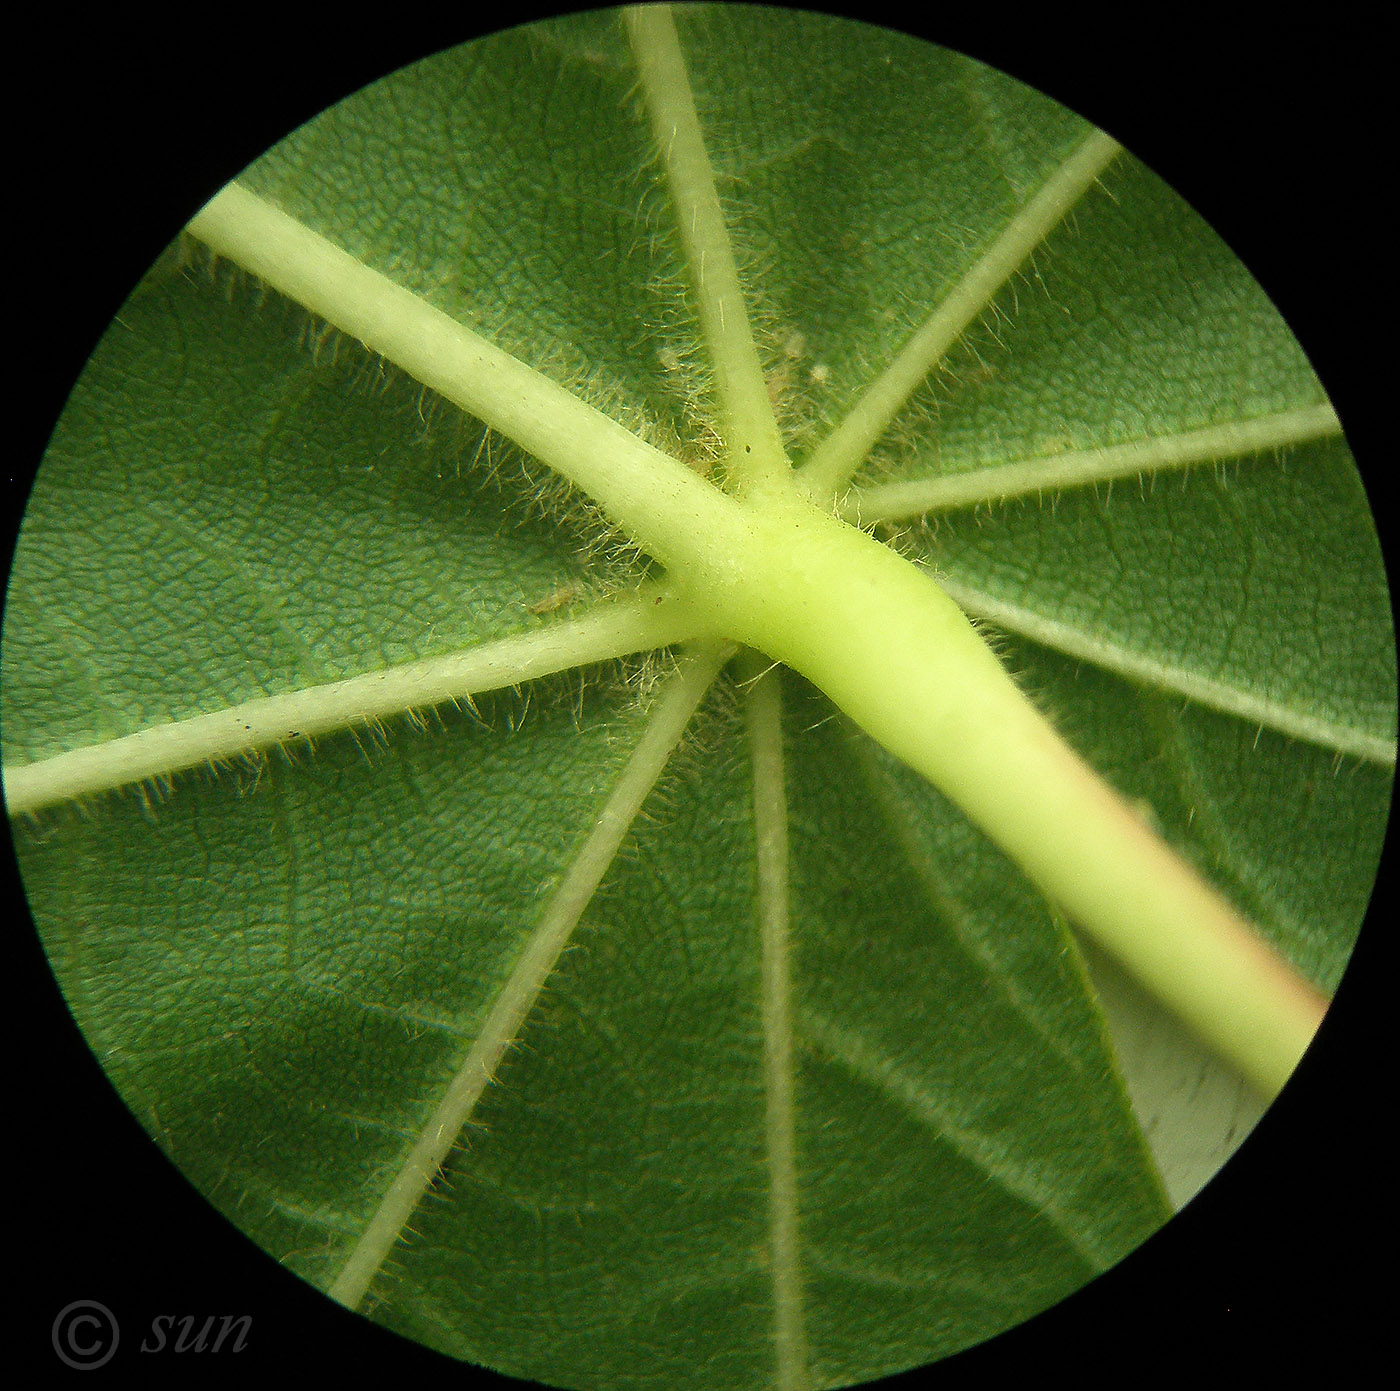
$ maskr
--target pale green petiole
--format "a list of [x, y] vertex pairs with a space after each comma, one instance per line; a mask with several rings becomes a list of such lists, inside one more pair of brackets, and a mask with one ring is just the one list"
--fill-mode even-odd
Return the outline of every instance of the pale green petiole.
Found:
[[883, 545], [811, 505], [774, 502], [750, 517], [742, 557], [727, 554], [687, 575], [696, 612], [712, 611], [714, 627], [800, 670], [885, 747], [934, 783], [1026, 871], [1042, 890], [1204, 1038], [1269, 1095], [1280, 1089], [1311, 1040], [1326, 1002], [1259, 938], [1199, 876], [1151, 831], [1136, 812], [1073, 752], [1023, 694], [956, 604], [929, 578]]
[[221, 193], [191, 225], [197, 236], [503, 432], [584, 489], [641, 546], [663, 560], [701, 635], [746, 643], [805, 674], [882, 744], [944, 791], [1058, 903], [1193, 1028], [1269, 1094], [1281, 1087], [1316, 1029], [1325, 1003], [1065, 745], [1015, 685], [958, 607], [931, 579], [876, 541], [784, 487], [756, 491], [747, 502], [728, 496], [567, 392], [251, 194], [236, 188]]

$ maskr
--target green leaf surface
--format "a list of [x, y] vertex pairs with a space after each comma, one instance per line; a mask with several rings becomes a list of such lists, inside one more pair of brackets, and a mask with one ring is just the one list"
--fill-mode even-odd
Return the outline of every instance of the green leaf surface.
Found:
[[[794, 1187], [774, 1157], [772, 992], [759, 920], [774, 901], [763, 875], [747, 682], [721, 677], [670, 757], [402, 1238], [369, 1284], [366, 1313], [434, 1349], [549, 1384], [581, 1388], [842, 1386], [949, 1355], [1052, 1305], [1143, 1242], [1222, 1157], [1202, 1135], [1259, 1109], [1244, 1090], [1222, 1121], [1158, 1085], [1173, 1031], [1095, 963], [1109, 1019], [1072, 931], [998, 849], [798, 678], [782, 673]], [[61, 805], [13, 822], [29, 903], [72, 1011], [132, 1111], [198, 1187], [278, 1260], [322, 1289], [332, 1287], [516, 973], [675, 684], [667, 654], [578, 665], [539, 681]], [[277, 296], [182, 242], [153, 267], [102, 341], [60, 420], [26, 514], [5, 609], [2, 676], [6, 770], [196, 715], [548, 629], [638, 581], [637, 559], [515, 448]], [[1394, 642], [1376, 532], [1343, 439], [1335, 436], [1175, 471], [901, 520], [889, 538], [993, 626], [1002, 657], [1072, 743], [1312, 981], [1331, 991], [1343, 971], [1375, 876], [1394, 766]], [[245, 186], [674, 454], [703, 466], [715, 410], [623, 29], [609, 11], [502, 33], [396, 72], [301, 129], [242, 175]], [[1085, 123], [998, 73], [907, 37], [810, 14], [727, 7], [681, 12], [680, 35], [788, 452], [799, 463], [1086, 134]], [[1327, 399], [1287, 327], [1229, 250], [1153, 175], [1122, 155], [885, 433], [857, 485], [939, 476], [1300, 412]], [[784, 1262], [801, 1294], [797, 1325], [783, 1312]], [[796, 1216], [796, 1247], [773, 1236], [783, 1209]]]

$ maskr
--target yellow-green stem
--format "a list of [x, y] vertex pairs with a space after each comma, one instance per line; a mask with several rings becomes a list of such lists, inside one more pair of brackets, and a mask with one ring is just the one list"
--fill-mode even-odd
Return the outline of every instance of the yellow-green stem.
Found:
[[1269, 1095], [1281, 1088], [1314, 1035], [1326, 1003], [1071, 750], [1019, 689], [955, 603], [928, 577], [870, 537], [809, 504], [775, 502], [751, 514], [741, 561], [731, 552], [717, 566], [699, 562], [684, 579], [699, 613], [711, 613], [716, 629], [786, 662], [813, 681], [880, 743], [940, 788], [1059, 905], [1200, 1035]]
[[746, 502], [726, 495], [555, 384], [245, 190], [230, 187], [213, 200], [190, 225], [195, 234], [507, 435], [585, 490], [637, 543], [662, 561], [696, 617], [696, 635], [746, 643], [804, 673], [882, 744], [945, 792], [1057, 902], [1198, 1033], [1269, 1094], [1281, 1087], [1315, 1031], [1325, 1003], [1070, 750], [1018, 689], [952, 599], [910, 563], [782, 484], [754, 489]]

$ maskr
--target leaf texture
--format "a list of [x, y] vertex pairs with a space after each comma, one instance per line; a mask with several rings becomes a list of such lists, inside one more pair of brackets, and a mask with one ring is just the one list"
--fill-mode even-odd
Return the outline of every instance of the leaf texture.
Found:
[[[844, 1386], [938, 1358], [1023, 1322], [1139, 1246], [1193, 1183], [1165, 1172], [1195, 1122], [1176, 1100], [1153, 1158], [1076, 938], [1009, 862], [946, 803], [786, 672], [783, 682], [796, 1179], [805, 1381], [776, 1371], [773, 1187], [755, 815], [742, 682], [720, 680], [651, 794], [364, 1306], [379, 1322], [455, 1357], [568, 1388]], [[596, 666], [62, 807], [14, 823], [26, 891], [56, 974], [89, 1041], [135, 1114], [198, 1188], [287, 1268], [330, 1289], [484, 1024], [664, 698], [672, 662], [661, 656]], [[4, 618], [3, 714], [6, 768], [201, 713], [538, 630], [638, 580], [644, 565], [517, 450], [277, 297], [180, 244], [151, 269], [99, 347], [61, 418], [26, 515]], [[1390, 790], [1395, 648], [1375, 528], [1343, 439], [1332, 436], [1185, 470], [897, 521], [887, 532], [996, 630], [1002, 656], [1075, 744], [1317, 984], [1336, 987], [1374, 880]], [[402, 69], [305, 126], [241, 176], [254, 191], [682, 457], [704, 467], [714, 409], [620, 26], [603, 12], [507, 32]], [[680, 14], [681, 38], [790, 454], [800, 462], [1087, 131], [1079, 118], [976, 62], [885, 31], [797, 12], [726, 7]], [[1178, 435], [1325, 404], [1305, 357], [1259, 287], [1191, 210], [1125, 155], [1010, 285], [878, 443], [858, 488]]]

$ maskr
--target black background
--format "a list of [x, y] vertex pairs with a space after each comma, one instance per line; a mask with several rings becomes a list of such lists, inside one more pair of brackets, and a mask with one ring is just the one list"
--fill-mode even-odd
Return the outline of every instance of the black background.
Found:
[[[6, 158], [12, 209], [6, 321], [11, 335], [6, 548], [47, 435], [84, 360], [134, 281], [196, 206], [287, 130], [367, 80], [478, 31], [397, 20], [391, 8], [352, 34], [348, 17], [299, 22], [288, 11], [137, 26], [115, 15], [37, 15], [31, 36], [10, 46], [13, 112]], [[1108, 28], [1087, 13], [1043, 8], [1029, 19], [950, 22], [928, 37], [972, 53], [1047, 91], [1114, 134], [1193, 202], [1266, 285], [1312, 356], [1354, 444], [1388, 544], [1392, 514], [1377, 469], [1394, 467], [1381, 416], [1396, 399], [1375, 344], [1392, 317], [1393, 224], [1375, 206], [1394, 174], [1380, 97], [1386, 89], [1379, 34], [1358, 17], [1313, 18], [1309, 29], [1223, 27], [1215, 12], [1172, 11], [1157, 27]], [[1395, 1238], [1379, 1119], [1394, 1095], [1394, 1050], [1381, 1048], [1381, 911], [1376, 909], [1323, 1033], [1284, 1094], [1227, 1170], [1170, 1226], [1106, 1277], [1022, 1329], [937, 1367], [940, 1387], [981, 1386], [986, 1378], [1070, 1376], [1088, 1386], [1186, 1376], [1217, 1384], [1326, 1373], [1351, 1383], [1383, 1345], [1379, 1278]], [[8, 846], [4, 846], [4, 901], [16, 908], [7, 991], [10, 1072], [6, 1251], [20, 1290], [9, 1297], [4, 1360], [67, 1376], [48, 1346], [57, 1310], [82, 1297], [106, 1303], [126, 1332], [111, 1371], [219, 1383], [299, 1370], [408, 1378], [419, 1372], [501, 1386], [521, 1384], [463, 1369], [343, 1312], [284, 1272], [214, 1214], [164, 1159], [121, 1105], [71, 1022], [30, 932]], [[140, 1333], [160, 1314], [252, 1315], [249, 1346], [235, 1357], [140, 1356]], [[899, 25], [902, 14], [870, 6], [859, 17]], [[914, 1372], [883, 1384], [910, 1387], [932, 1377]], [[1389, 901], [1384, 872], [1376, 903]]]

